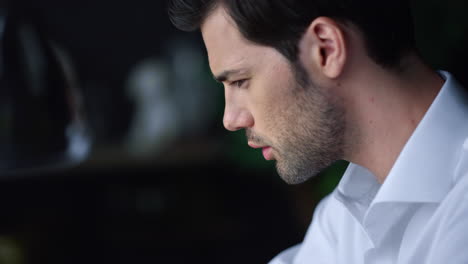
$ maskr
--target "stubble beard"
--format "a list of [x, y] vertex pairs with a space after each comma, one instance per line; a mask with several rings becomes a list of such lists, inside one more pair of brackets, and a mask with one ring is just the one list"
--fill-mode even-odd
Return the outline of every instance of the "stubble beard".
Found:
[[302, 183], [315, 176], [335, 162], [343, 157], [345, 127], [344, 110], [340, 107], [338, 103], [325, 93], [323, 89], [314, 84], [309, 78], [307, 81], [307, 88], [296, 76], [295, 89], [296, 89], [294, 105], [290, 107], [279, 123], [282, 127], [278, 137], [278, 143], [275, 149], [276, 166], [278, 174], [287, 184], [297, 184]]

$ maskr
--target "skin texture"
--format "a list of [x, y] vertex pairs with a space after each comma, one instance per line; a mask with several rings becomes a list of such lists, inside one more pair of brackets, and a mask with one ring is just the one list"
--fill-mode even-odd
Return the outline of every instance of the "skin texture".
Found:
[[342, 156], [341, 149], [344, 126], [343, 113], [322, 90], [314, 86], [309, 78], [309, 87], [302, 87], [296, 77], [294, 70], [289, 61], [274, 49], [253, 44], [248, 42], [242, 37], [233, 23], [221, 8], [205, 21], [202, 27], [202, 32], [209, 56], [210, 66], [215, 77], [224, 83], [226, 104], [224, 119], [224, 124], [227, 129], [233, 131], [240, 129], [245, 129], [249, 144], [261, 147], [271, 147], [271, 158], [276, 160], [277, 169], [281, 177], [287, 182], [293, 184], [303, 182], [331, 164]]
[[[374, 63], [368, 56], [359, 30], [349, 25], [345, 26], [325, 17], [320, 17], [312, 21], [300, 42], [299, 64], [295, 67], [275, 49], [250, 42], [241, 36], [235, 24], [221, 6], [217, 6], [209, 15], [201, 26], [202, 35], [208, 52], [210, 66], [214, 76], [225, 85], [225, 104], [224, 125], [230, 132], [245, 128], [249, 146], [266, 147], [266, 158], [276, 160], [278, 172], [285, 181], [292, 184], [302, 182], [317, 174], [336, 160], [343, 159], [362, 165], [374, 173], [378, 181], [382, 183], [405, 144], [444, 83], [438, 75], [423, 64], [417, 56], [409, 55], [403, 61], [399, 71], [387, 70]], [[298, 65], [303, 69], [308, 78], [308, 86], [300, 85], [296, 78]]]

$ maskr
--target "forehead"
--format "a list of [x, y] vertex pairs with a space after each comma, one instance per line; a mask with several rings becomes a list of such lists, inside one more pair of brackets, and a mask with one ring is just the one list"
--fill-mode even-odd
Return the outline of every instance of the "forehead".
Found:
[[254, 44], [245, 39], [237, 28], [234, 21], [229, 16], [222, 6], [218, 7], [209, 15], [201, 26], [201, 30], [204, 42], [208, 53], [208, 57], [211, 69], [215, 75], [221, 71], [230, 70], [237, 67], [249, 67], [259, 63], [271, 55], [270, 53], [274, 52], [271, 48]]

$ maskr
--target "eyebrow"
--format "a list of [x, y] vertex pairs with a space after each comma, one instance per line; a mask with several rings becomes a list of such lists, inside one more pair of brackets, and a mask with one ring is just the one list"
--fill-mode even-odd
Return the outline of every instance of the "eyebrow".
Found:
[[226, 70], [228, 71], [224, 71], [218, 75], [213, 77], [215, 80], [221, 83], [229, 79], [230, 79], [231, 76], [243, 72], [242, 70]]

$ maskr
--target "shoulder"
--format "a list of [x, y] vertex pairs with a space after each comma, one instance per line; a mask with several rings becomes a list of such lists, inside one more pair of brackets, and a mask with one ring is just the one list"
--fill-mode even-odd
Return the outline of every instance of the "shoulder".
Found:
[[448, 259], [451, 259], [451, 263], [468, 263], [468, 251], [465, 250], [468, 243], [468, 166], [468, 160], [461, 163], [464, 167], [462, 172], [460, 169], [452, 189], [447, 195], [444, 200], [440, 203], [433, 216], [428, 222], [426, 229], [434, 231], [427, 235], [431, 237], [429, 245], [429, 249], [428, 263], [442, 263]]
[[463, 177], [452, 190], [446, 198], [440, 205], [436, 213], [437, 217], [433, 219], [437, 221], [430, 222], [429, 227], [433, 227], [435, 231], [429, 251], [429, 263], [442, 263], [449, 258], [451, 263], [468, 263], [468, 252], [465, 247], [468, 243], [468, 172]]

